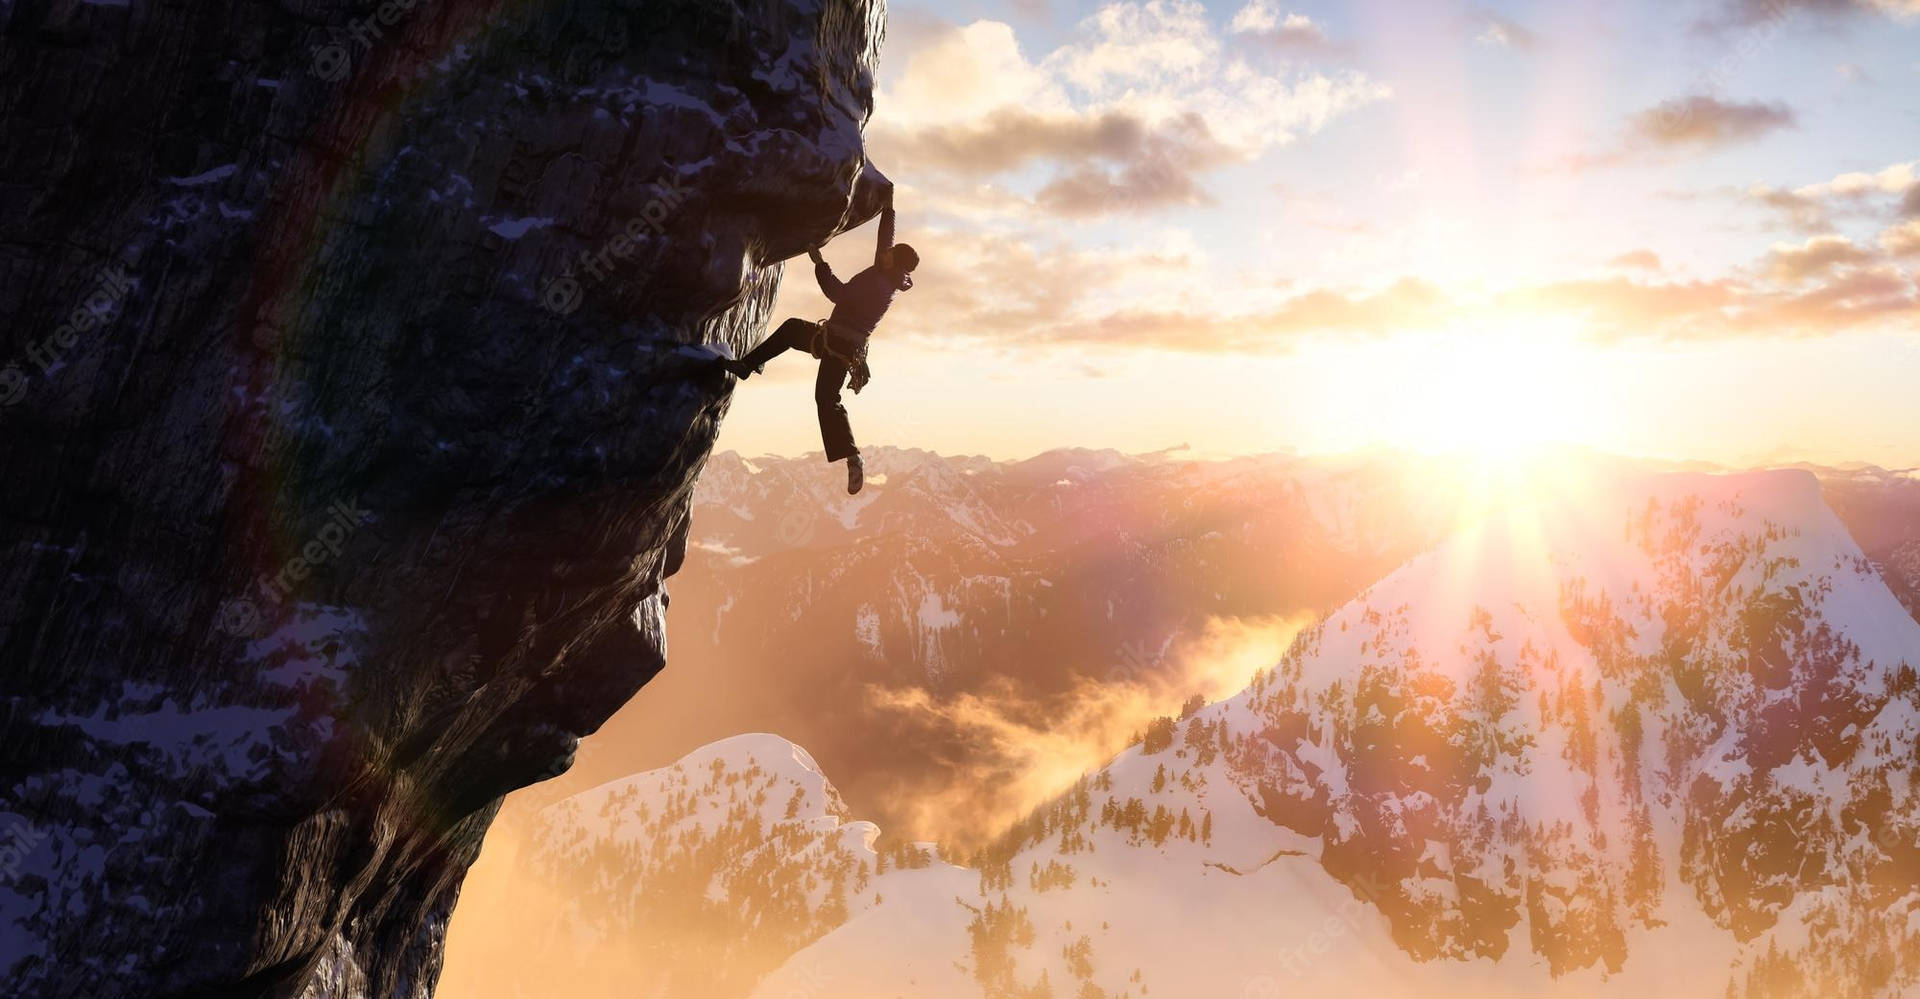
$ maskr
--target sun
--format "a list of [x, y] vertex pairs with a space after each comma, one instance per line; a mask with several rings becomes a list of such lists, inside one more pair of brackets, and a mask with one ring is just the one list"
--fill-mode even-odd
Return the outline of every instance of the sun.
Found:
[[1466, 326], [1408, 338], [1409, 362], [1418, 366], [1419, 376], [1392, 404], [1387, 420], [1404, 446], [1428, 454], [1498, 462], [1525, 461], [1555, 446], [1592, 443], [1600, 417], [1583, 370], [1591, 352], [1571, 328], [1549, 322], [1518, 319]]
[[1430, 488], [1451, 498], [1459, 532], [1500, 531], [1510, 538], [1509, 550], [1537, 552], [1544, 546], [1543, 526], [1553, 512], [1589, 491], [1593, 484], [1587, 458], [1605, 439], [1611, 414], [1605, 399], [1594, 390], [1597, 351], [1573, 323], [1517, 316], [1404, 337], [1399, 348], [1403, 379], [1381, 415], [1383, 427], [1400, 447], [1429, 457]]

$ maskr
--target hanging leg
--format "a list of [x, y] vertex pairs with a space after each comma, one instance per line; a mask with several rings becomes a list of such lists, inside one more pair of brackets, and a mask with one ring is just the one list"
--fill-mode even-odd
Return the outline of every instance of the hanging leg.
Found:
[[842, 362], [830, 356], [821, 360], [815, 388], [815, 398], [826, 457], [829, 462], [857, 456], [858, 450], [854, 440], [847, 411], [842, 401], [841, 392], [849, 371]]

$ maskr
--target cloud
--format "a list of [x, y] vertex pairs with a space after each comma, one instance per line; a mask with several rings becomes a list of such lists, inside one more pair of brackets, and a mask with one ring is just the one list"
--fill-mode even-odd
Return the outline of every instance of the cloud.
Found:
[[1524, 49], [1533, 47], [1537, 42], [1536, 36], [1527, 28], [1491, 10], [1482, 9], [1474, 12], [1472, 16], [1478, 33], [1475, 38], [1476, 44], [1495, 47]]
[[1748, 189], [1744, 196], [1754, 203], [1777, 212], [1789, 228], [1804, 232], [1825, 232], [1832, 229], [1833, 225], [1826, 206], [1818, 199], [1801, 195], [1794, 191], [1777, 189], [1762, 184]]
[[1335, 51], [1344, 48], [1331, 41], [1324, 29], [1309, 16], [1295, 12], [1281, 13], [1278, 4], [1270, 0], [1252, 0], [1231, 19], [1229, 30], [1235, 35], [1284, 49]]
[[1910, 161], [1890, 165], [1876, 172], [1851, 172], [1838, 175], [1827, 181], [1796, 188], [1795, 193], [1804, 197], [1820, 199], [1843, 198], [1857, 199], [1876, 194], [1899, 194], [1908, 190], [1916, 184], [1916, 168], [1920, 168], [1920, 161]]
[[1840, 235], [1813, 236], [1801, 245], [1775, 244], [1769, 255], [1769, 276], [1776, 284], [1799, 285], [1812, 278], [1826, 275], [1837, 267], [1867, 263], [1873, 259], [1872, 253]]
[[885, 58], [890, 61], [910, 59], [923, 50], [948, 38], [954, 31], [953, 25], [925, 8], [899, 6], [888, 10], [885, 37]]
[[[1037, 211], [1071, 217], [1144, 211], [1208, 201], [1200, 177], [1227, 164], [1245, 162], [1319, 130], [1335, 117], [1388, 96], [1388, 89], [1358, 73], [1270, 72], [1225, 49], [1220, 31], [1196, 2], [1110, 3], [1079, 23], [1059, 47], [1034, 57], [1023, 51], [1011, 26], [986, 20], [955, 29], [915, 51], [898, 79], [880, 93], [868, 144], [896, 176], [912, 176], [933, 199], [924, 211], [982, 210], [971, 184], [991, 181], [1025, 196], [1006, 202], [1012, 214]], [[1302, 23], [1272, 12], [1278, 31]], [[1246, 22], [1260, 23], [1257, 3]], [[960, 205], [947, 204], [948, 193], [960, 194]]]
[[1611, 259], [1608, 263], [1612, 267], [1637, 270], [1658, 271], [1662, 269], [1662, 262], [1656, 253], [1646, 249], [1640, 249], [1621, 254]]
[[1306, 25], [1311, 25], [1311, 20], [1303, 15], [1290, 13], [1282, 16], [1279, 5], [1272, 0], [1251, 0], [1236, 13], [1229, 23], [1229, 30], [1236, 34], [1264, 33], [1278, 30], [1287, 23], [1296, 19]]
[[1001, 201], [1002, 208], [1035, 207], [1060, 216], [1081, 217], [1120, 211], [1140, 212], [1170, 206], [1208, 203], [1196, 174], [1239, 158], [1241, 154], [1214, 138], [1204, 117], [1191, 111], [1152, 124], [1132, 112], [1117, 110], [1088, 115], [1040, 114], [1008, 107], [973, 122], [931, 128], [899, 138], [889, 153], [930, 169], [975, 176], [1008, 172], [1038, 162], [1058, 163], [1053, 176], [1028, 200]]
[[[1890, 265], [1913, 254], [1914, 233], [1880, 219], [1881, 238], [1836, 235], [1832, 222], [1848, 213], [1888, 213], [1916, 187], [1915, 162], [1845, 173], [1794, 188], [1753, 187], [1737, 196], [1787, 217], [1805, 232], [1775, 245], [1758, 244], [1745, 264], [1682, 280], [1666, 268], [1658, 245], [1616, 255], [1598, 274], [1547, 274], [1515, 284], [1491, 279], [1457, 286], [1396, 264], [1363, 272], [1344, 265], [1324, 272], [1367, 275], [1346, 280], [1275, 274], [1244, 253], [1136, 220], [1115, 228], [1061, 223], [1207, 203], [1209, 171], [1241, 163], [1353, 106], [1339, 77], [1276, 77], [1236, 60], [1205, 21], [1184, 4], [1125, 4], [1083, 22], [1052, 52], [1024, 54], [1007, 27], [980, 21], [926, 45], [893, 93], [900, 113], [875, 117], [885, 136], [883, 163], [913, 163], [893, 171], [916, 220], [915, 244], [927, 250], [915, 291], [895, 304], [890, 332], [956, 348], [1075, 353], [1075, 362], [1110, 351], [1265, 354], [1291, 351], [1308, 337], [1364, 337], [1536, 320], [1574, 326], [1597, 339], [1701, 340], [1762, 335], [1816, 335], [1914, 315], [1914, 274]], [[1794, 121], [1783, 105], [1691, 96], [1642, 110], [1624, 121], [1618, 156], [1672, 157], [1765, 134]], [[1157, 68], [1145, 77], [1099, 52], [1119, 32], [1165, 26], [1164, 46], [1128, 49]], [[1231, 19], [1248, 31], [1284, 26], [1288, 12], [1276, 3], [1247, 5]], [[970, 80], [964, 115], [945, 105], [915, 110], [914, 103]], [[1196, 62], [1187, 52], [1208, 51], [1220, 62]], [[1262, 100], [1262, 87], [1277, 88], [1278, 102]]]
[[1883, 232], [1879, 239], [1880, 246], [1890, 256], [1902, 258], [1920, 256], [1920, 218], [1913, 218]]
[[1580, 316], [1589, 332], [1601, 338], [1622, 338], [1644, 336], [1684, 339], [1713, 333], [1712, 320], [1739, 301], [1740, 289], [1729, 280], [1647, 283], [1623, 277], [1594, 280], [1571, 280], [1512, 290], [1496, 299], [1498, 308], [1517, 311]]
[[1758, 335], [1820, 336], [1836, 333], [1866, 323], [1920, 313], [1920, 297], [1910, 276], [1883, 265], [1842, 267], [1805, 287], [1787, 289], [1729, 278], [1696, 282], [1644, 283], [1623, 278], [1594, 281], [1569, 281], [1518, 290], [1501, 298], [1500, 308], [1578, 315], [1588, 335], [1603, 340], [1646, 338], [1694, 341]]
[[1084, 348], [1260, 355], [1289, 352], [1307, 337], [1367, 337], [1515, 321], [1572, 323], [1596, 340], [1653, 339], [1697, 341], [1756, 335], [1816, 336], [1911, 313], [1917, 300], [1913, 276], [1889, 265], [1900, 256], [1920, 255], [1920, 224], [1883, 234], [1879, 250], [1832, 235], [1776, 245], [1749, 266], [1715, 278], [1662, 281], [1662, 262], [1652, 250], [1640, 249], [1610, 260], [1614, 275], [1535, 282], [1466, 296], [1411, 274], [1377, 287], [1305, 286], [1234, 280], [1191, 241], [1170, 233], [1126, 249], [1088, 250], [1018, 232], [953, 232], [930, 234], [920, 244], [939, 248], [926, 256], [914, 291], [897, 302], [888, 324], [900, 335], [1021, 350]]
[[1379, 335], [1437, 325], [1446, 319], [1449, 303], [1439, 289], [1427, 282], [1407, 277], [1377, 292], [1317, 289], [1295, 295], [1272, 309], [1227, 314], [1196, 310], [1145, 308], [1123, 309], [1055, 325], [1041, 335], [1053, 343], [1096, 343], [1106, 346], [1203, 352], [1278, 353], [1287, 351], [1298, 337], [1317, 334]]
[[1821, 333], [1835, 331], [1863, 322], [1905, 314], [1920, 314], [1920, 302], [1910, 276], [1890, 266], [1870, 266], [1849, 269], [1805, 291], [1765, 296], [1747, 319], [1752, 328], [1781, 331]]
[[1707, 95], [1697, 95], [1668, 101], [1634, 114], [1629, 121], [1629, 140], [1647, 148], [1683, 148], [1705, 150], [1753, 141], [1777, 130], [1793, 127], [1796, 123], [1794, 113], [1783, 104], [1755, 102], [1729, 102]]
[[1628, 115], [1622, 135], [1611, 148], [1566, 157], [1544, 169], [1576, 172], [1618, 166], [1635, 160], [1662, 159], [1703, 153], [1756, 140], [1778, 130], [1796, 126], [1794, 111], [1782, 104], [1759, 102], [1729, 102], [1704, 94], [1669, 100]]
[[[1444, 321], [1449, 305], [1441, 291], [1429, 282], [1407, 277], [1377, 289], [1311, 288], [1290, 293], [1275, 291], [1270, 284], [1234, 286], [1185, 234], [1170, 231], [1142, 240], [1140, 248], [1089, 250], [1023, 233], [965, 231], [927, 234], [915, 244], [938, 249], [925, 253], [914, 291], [898, 299], [887, 322], [898, 334], [941, 340], [979, 341], [1017, 349], [1081, 346], [1211, 353], [1277, 353], [1289, 350], [1299, 337], [1317, 334], [1375, 335]], [[781, 302], [775, 308], [783, 314], [800, 308], [799, 302]]]
[[899, 137], [889, 151], [895, 158], [906, 158], [924, 167], [978, 175], [1014, 170], [1036, 160], [1079, 162], [1095, 158], [1129, 164], [1158, 156], [1174, 156], [1193, 166], [1211, 165], [1228, 156], [1227, 150], [1213, 139], [1203, 118], [1190, 112], [1165, 122], [1151, 124], [1133, 112], [1116, 110], [1084, 115], [1065, 113], [1039, 113], [1008, 107], [967, 122], [931, 127]]
[[1091, 299], [1124, 293], [1129, 287], [1166, 295], [1169, 288], [1192, 280], [1198, 268], [1185, 256], [1152, 251], [1108, 252], [1077, 249], [1057, 240], [1043, 240], [1031, 233], [1005, 233], [971, 230], [930, 233], [916, 243], [925, 248], [914, 291], [898, 299], [887, 321], [892, 329], [912, 335], [988, 342], [1012, 346], [1031, 345], [1048, 337], [1048, 332], [1081, 316]]
[[1797, 13], [1806, 13], [1818, 19], [1831, 22], [1859, 16], [1890, 16], [1903, 19], [1920, 15], [1920, 0], [1731, 0], [1722, 21], [1727, 25], [1748, 26], [1773, 23]]
[[1142, 211], [1166, 206], [1210, 203], [1212, 199], [1201, 190], [1186, 165], [1169, 156], [1158, 155], [1151, 158], [1127, 163], [1116, 169], [1090, 165], [1073, 168], [1057, 176], [1039, 191], [1034, 200], [1038, 206], [1061, 216], [1093, 216], [1116, 210]]
[[1851, 172], [1837, 175], [1829, 180], [1786, 190], [1758, 184], [1744, 192], [1745, 199], [1776, 212], [1789, 228], [1811, 233], [1832, 232], [1835, 213], [1878, 212], [1885, 197], [1905, 194], [1900, 208], [1904, 218], [1920, 216], [1920, 182], [1916, 175], [1920, 160], [1893, 164], [1874, 172]]
[[900, 78], [879, 92], [873, 126], [883, 129], [902, 122], [913, 128], [969, 122], [1002, 108], [1024, 108], [1037, 112], [1066, 112], [1069, 100], [1057, 81], [1027, 58], [1011, 25], [990, 21], [980, 21], [961, 27], [946, 26], [946, 31], [908, 57]]
[[1154, 85], [1170, 79], [1190, 78], [1208, 72], [1219, 57], [1219, 46], [1202, 4], [1180, 0], [1153, 0], [1143, 3], [1109, 3], [1080, 23], [1074, 39], [1044, 60], [1066, 82], [1091, 94], [1131, 85]]
[[1835, 66], [1836, 74], [1845, 82], [1852, 84], [1873, 84], [1879, 81], [1868, 71], [1856, 63], [1844, 62]]
[[1038, 704], [1005, 687], [938, 698], [921, 689], [867, 688], [867, 697], [874, 708], [910, 716], [917, 726], [950, 733], [942, 742], [969, 747], [944, 791], [918, 797], [910, 803], [908, 829], [940, 829], [941, 843], [965, 852], [977, 847], [1070, 786], [1080, 776], [1105, 764], [1154, 718], [1178, 714], [1183, 702], [1195, 693], [1210, 701], [1233, 695], [1280, 656], [1309, 618], [1209, 619], [1201, 635], [1177, 643], [1154, 669], [1130, 669], [1104, 682], [1084, 680], [1057, 704]]

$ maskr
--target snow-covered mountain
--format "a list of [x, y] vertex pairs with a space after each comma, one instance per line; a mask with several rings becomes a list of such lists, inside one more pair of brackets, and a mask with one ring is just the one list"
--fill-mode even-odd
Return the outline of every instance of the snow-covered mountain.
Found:
[[[718, 743], [669, 768], [608, 785], [543, 812], [541, 859], [551, 872], [587, 865], [634, 914], [590, 930], [631, 936], [648, 918], [703, 919], [716, 940], [770, 941], [721, 986], [666, 994], [790, 996], [1724, 995], [1899, 995], [1920, 992], [1919, 629], [1803, 471], [1722, 476], [1680, 475], [1596, 485], [1553, 498], [1513, 497], [1326, 618], [1237, 696], [1150, 724], [1138, 742], [959, 867], [912, 847], [876, 852], [874, 827], [850, 820], [808, 755], [768, 735]], [[688, 953], [654, 952], [661, 965], [690, 967]]]
[[545, 954], [571, 949], [621, 958], [597, 966], [597, 985], [612, 994], [737, 995], [789, 955], [845, 921], [850, 911], [872, 905], [874, 873], [883, 862], [874, 848], [878, 827], [850, 820], [841, 798], [806, 751], [774, 735], [740, 735], [702, 748], [668, 767], [615, 781], [551, 806], [536, 817], [530, 867], [541, 876], [583, 887], [564, 920], [544, 928], [565, 935], [534, 941]]

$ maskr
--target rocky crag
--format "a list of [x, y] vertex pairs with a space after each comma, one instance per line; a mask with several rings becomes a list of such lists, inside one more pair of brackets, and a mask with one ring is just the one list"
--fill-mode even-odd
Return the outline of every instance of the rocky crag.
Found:
[[873, 215], [883, 182], [865, 164], [863, 143], [885, 6], [864, 0], [649, 0], [645, 3], [134, 3], [0, 6], [0, 424], [8, 470], [0, 493], [0, 992], [41, 996], [429, 996], [448, 914], [502, 794], [565, 769], [576, 745], [664, 665], [664, 579], [679, 566], [691, 491], [728, 403], [728, 382], [697, 363], [700, 348], [739, 352], [762, 334], [784, 259]]

